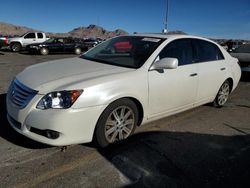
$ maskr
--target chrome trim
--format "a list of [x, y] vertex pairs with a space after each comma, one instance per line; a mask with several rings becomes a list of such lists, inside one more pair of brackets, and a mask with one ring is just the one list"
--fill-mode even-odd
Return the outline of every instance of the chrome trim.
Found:
[[32, 89], [26, 86], [20, 82], [16, 79], [13, 82], [12, 80], [11, 86], [9, 88], [8, 94], [7, 96], [10, 100], [17, 108], [21, 109], [25, 108], [32, 99], [38, 92], [38, 91]]

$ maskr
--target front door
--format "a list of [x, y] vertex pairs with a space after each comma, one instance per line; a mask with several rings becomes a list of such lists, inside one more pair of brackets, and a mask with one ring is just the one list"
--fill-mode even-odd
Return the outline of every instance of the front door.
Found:
[[24, 37], [23, 41], [23, 45], [25, 46], [29, 44], [32, 44], [37, 43], [36, 36], [36, 34], [34, 33], [27, 33]]
[[167, 57], [177, 58], [179, 64], [176, 69], [165, 69], [161, 71], [154, 70], [148, 72], [149, 92], [149, 99], [150, 113], [149, 118], [153, 118], [158, 116], [170, 114], [187, 108], [192, 107], [196, 99], [197, 93], [198, 80], [198, 76], [196, 68], [196, 64], [193, 64], [192, 57], [192, 50], [191, 41], [188, 39], [178, 39], [168, 44], [160, 53], [157, 60]]

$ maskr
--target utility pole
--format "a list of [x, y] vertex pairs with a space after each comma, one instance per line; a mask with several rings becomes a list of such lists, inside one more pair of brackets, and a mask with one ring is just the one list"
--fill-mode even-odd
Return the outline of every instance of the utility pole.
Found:
[[164, 22], [164, 26], [163, 33], [167, 33], [168, 31], [168, 22], [169, 8], [169, 0], [166, 0], [166, 13]]

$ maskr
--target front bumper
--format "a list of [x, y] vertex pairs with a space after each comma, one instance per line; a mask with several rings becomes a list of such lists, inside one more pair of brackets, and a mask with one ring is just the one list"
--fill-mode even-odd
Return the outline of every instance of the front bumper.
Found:
[[[35, 108], [42, 96], [37, 94], [24, 109], [17, 109], [7, 96], [7, 104], [8, 120], [12, 127], [18, 132], [23, 135], [36, 141], [50, 145], [57, 146], [62, 146], [74, 144], [85, 143], [91, 142], [93, 137], [94, 130], [99, 117], [105, 108], [107, 106], [97, 106], [85, 108], [77, 109], [56, 109], [40, 110]], [[59, 138], [49, 138], [44, 134], [47, 130], [59, 132]]]

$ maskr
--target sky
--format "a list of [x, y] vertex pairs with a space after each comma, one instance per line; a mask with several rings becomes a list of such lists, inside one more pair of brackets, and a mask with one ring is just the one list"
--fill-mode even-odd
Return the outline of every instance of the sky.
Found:
[[[130, 33], [137, 32], [161, 32], [164, 26], [164, 21], [166, 13], [166, 0], [43, 0], [39, 1], [33, 0], [0, 0], [1, 9], [0, 10], [0, 22], [4, 22], [29, 27], [47, 32], [67, 32], [80, 26], [87, 26], [91, 24], [99, 25], [108, 30], [122, 29]], [[183, 31], [189, 34], [212, 38], [242, 39], [246, 39], [250, 40], [250, 0], [169, 0], [168, 30], [172, 31], [179, 30]]]

